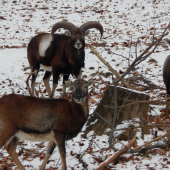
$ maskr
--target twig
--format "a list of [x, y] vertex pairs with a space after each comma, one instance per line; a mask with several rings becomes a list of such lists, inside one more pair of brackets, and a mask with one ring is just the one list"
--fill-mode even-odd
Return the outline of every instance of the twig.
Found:
[[170, 99], [170, 97], [166, 97], [166, 98], [154, 100], [138, 101], [134, 101], [133, 103], [125, 104], [127, 105], [117, 106], [118, 107], [105, 105], [103, 106], [111, 109], [120, 108], [128, 106], [133, 105], [140, 103], [150, 103], [159, 101], [166, 100]]
[[111, 132], [119, 131], [123, 130], [127, 130], [139, 128], [147, 127], [151, 128], [156, 127], [170, 127], [170, 124], [154, 124], [152, 125], [146, 125], [134, 126], [130, 126], [126, 128], [117, 129], [105, 132], [103, 133], [107, 134]]
[[140, 86], [145, 88], [146, 89], [153, 89], [153, 86], [148, 86], [136, 83], [132, 82], [131, 84], [132, 84], [136, 86]]
[[[115, 108], [115, 110], [114, 108], [112, 112], [113, 114], [112, 113], [113, 117], [111, 125], [111, 130], [114, 130], [115, 126], [116, 119], [118, 114], [117, 109]], [[116, 79], [114, 82], [114, 103], [115, 107], [118, 107], [117, 106], [117, 88]], [[109, 144], [110, 148], [111, 148], [115, 151], [119, 150], [112, 145], [113, 133], [110, 133], [109, 138]]]
[[132, 34], [131, 36], [131, 42], [129, 50], [129, 55], [128, 64], [130, 67], [130, 59], [131, 53], [132, 41]]
[[[137, 81], [139, 80], [142, 81], [148, 85], [153, 88], [159, 88], [160, 90], [160, 87], [155, 84], [142, 75], [137, 75], [139, 76], [128, 77], [130, 78], [124, 79], [131, 82], [131, 84], [133, 84], [138, 85], [138, 84], [132, 83]], [[139, 84], [139, 85], [139, 86], [143, 86], [146, 87], [143, 85]]]
[[95, 170], [100, 170], [107, 166], [121, 155], [127, 152], [127, 150], [128, 150], [135, 144], [136, 140], [136, 135], [125, 147], [117, 152], [111, 157], [106, 160], [98, 166]]
[[77, 154], [76, 157], [79, 161], [79, 162], [83, 164], [83, 167], [87, 167], [87, 165], [82, 159], [82, 158], [90, 147], [92, 146], [93, 140], [95, 136], [94, 136], [96, 132], [96, 131], [98, 128], [101, 122], [96, 126], [96, 127], [93, 134], [91, 139], [89, 143], [89, 145], [86, 150], [85, 150], [81, 153]]
[[139, 42], [136, 42], [135, 47], [135, 53], [137, 59], [137, 43]]
[[164, 145], [152, 145], [141, 149], [135, 150], [134, 149], [133, 153], [143, 153], [147, 150], [150, 150], [155, 148], [159, 148], [164, 149], [166, 147], [170, 147], [170, 144], [166, 144]]
[[107, 121], [99, 114], [95, 111], [93, 112], [98, 116], [106, 123], [110, 126], [112, 125]]
[[168, 135], [168, 133], [165, 134], [160, 136], [151, 141], [144, 144], [136, 148], [131, 150], [130, 152], [134, 152], [134, 151], [139, 149], [145, 146], [149, 145], [153, 142], [159, 140], [159, 139], [164, 137]]
[[[140, 55], [138, 55], [140, 56], [136, 58], [133, 62], [128, 68], [117, 81], [117, 84], [120, 80], [121, 82], [123, 78], [124, 80], [124, 78], [132, 69], [133, 68], [137, 65], [143, 61], [152, 54], [159, 44], [163, 37], [165, 37], [165, 36], [169, 34], [167, 33], [165, 34], [166, 31], [170, 25], [170, 22], [169, 24], [164, 31], [160, 38], [154, 42]], [[152, 51], [148, 54], [145, 54], [155, 45], [156, 45]]]
[[[115, 100], [110, 88], [110, 82], [108, 82], [108, 87], [110, 95], [114, 103], [114, 100]], [[113, 104], [117, 105], [116, 104], [116, 103]]]
[[[103, 62], [114, 75], [116, 75], [117, 78], [120, 78], [120, 76], [118, 72], [112, 68], [110, 64], [104, 60], [98, 52], [91, 46], [92, 47], [90, 47], [94, 54]], [[127, 82], [126, 83], [124, 79], [121, 80], [122, 84], [123, 84], [127, 87], [129, 88], [129, 84]]]

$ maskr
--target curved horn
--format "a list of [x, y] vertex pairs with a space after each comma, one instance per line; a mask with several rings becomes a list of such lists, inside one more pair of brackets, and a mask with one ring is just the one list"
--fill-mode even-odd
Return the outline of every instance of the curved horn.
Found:
[[98, 22], [94, 21], [90, 21], [88, 22], [87, 22], [81, 25], [80, 28], [81, 31], [84, 32], [89, 29], [94, 28], [98, 29], [100, 31], [101, 35], [102, 38], [103, 32], [103, 26]]
[[57, 29], [62, 28], [69, 30], [71, 32], [76, 30], [77, 28], [75, 25], [69, 22], [65, 21], [62, 21], [57, 23], [52, 27], [51, 34], [53, 38], [54, 33]]

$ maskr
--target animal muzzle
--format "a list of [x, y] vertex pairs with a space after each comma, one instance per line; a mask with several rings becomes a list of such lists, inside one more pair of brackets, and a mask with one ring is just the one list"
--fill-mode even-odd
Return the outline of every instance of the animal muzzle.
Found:
[[77, 40], [74, 45], [75, 48], [78, 49], [79, 49], [83, 47], [83, 43], [82, 45], [81, 41]]
[[82, 97], [75, 97], [77, 98], [73, 98], [76, 103], [81, 103], [85, 101], [86, 99], [86, 97], [82, 98], [84, 97], [80, 98]]

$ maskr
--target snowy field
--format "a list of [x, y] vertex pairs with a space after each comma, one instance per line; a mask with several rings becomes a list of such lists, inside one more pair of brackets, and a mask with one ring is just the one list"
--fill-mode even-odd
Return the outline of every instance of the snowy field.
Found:
[[[108, 68], [91, 52], [89, 45], [92, 45], [101, 55], [117, 72], [126, 70], [128, 66], [128, 59], [130, 55], [130, 63], [135, 59], [135, 42], [138, 41], [138, 55], [148, 47], [155, 31], [155, 36], [160, 36], [170, 21], [170, 0], [90, 0], [63, 0], [59, 1], [51, 0], [41, 1], [43, 0], [36, 1], [30, 0], [26, 1], [22, 0], [0, 0], [0, 92], [0, 96], [11, 93], [13, 89], [16, 94], [30, 95], [26, 89], [26, 80], [30, 69], [24, 71], [24, 68], [29, 66], [27, 58], [27, 45], [33, 36], [39, 33], [46, 32], [50, 33], [52, 26], [57, 22], [64, 20], [71, 22], [78, 26], [88, 21], [98, 21], [103, 25], [104, 29], [103, 39], [100, 39], [100, 32], [92, 28], [89, 36], [85, 38], [87, 44], [85, 50], [86, 54], [85, 59], [85, 67], [83, 70], [83, 76], [86, 80], [93, 77], [100, 85], [95, 89], [96, 95], [92, 96], [90, 102], [90, 114], [92, 114], [101, 98], [105, 85], [101, 84], [101, 80], [97, 73], [99, 73], [104, 81], [108, 81], [112, 82], [112, 76], [106, 76], [109, 72]], [[166, 93], [162, 77], [162, 72], [163, 64], [166, 58], [170, 53], [170, 48], [163, 40], [160, 45], [152, 55], [138, 66], [134, 72], [141, 74], [163, 89], [157, 89], [145, 91], [153, 99], [158, 99], [164, 97]], [[170, 169], [170, 151], [156, 150], [146, 157], [142, 155], [128, 154], [124, 154], [128, 161], [120, 161], [115, 165], [111, 164], [106, 168], [114, 170], [124, 169], [128, 170], [137, 169], [141, 170], [148, 169], [158, 170], [163, 169]], [[19, 157], [26, 170], [38, 169], [44, 157], [45, 147], [47, 144], [32, 143], [25, 141], [21, 141], [17, 149], [19, 153]], [[102, 136], [97, 136], [93, 141], [92, 148], [93, 152], [87, 152], [82, 159], [88, 165], [86, 169], [91, 170], [97, 167], [99, 158], [104, 160], [115, 153], [109, 147], [107, 134]], [[88, 133], [87, 140], [81, 137], [82, 131], [77, 137], [67, 142], [66, 146], [67, 156], [67, 162], [68, 170], [84, 169], [83, 164], [78, 161], [76, 155], [81, 153], [88, 148], [93, 132]], [[17, 169], [5, 149], [0, 149], [0, 169]], [[57, 147], [46, 167], [47, 170], [61, 169], [61, 161]], [[48, 97], [44, 90], [45, 88], [43, 84], [42, 79], [44, 72], [40, 72], [36, 81], [36, 90], [41, 89], [40, 97], [43, 96]], [[162, 105], [151, 105], [155, 109], [149, 115], [157, 116], [161, 115], [161, 110], [165, 108], [164, 102]], [[144, 141], [141, 137], [139, 132], [138, 136], [137, 145], [141, 145], [153, 139], [153, 133], [145, 136]], [[62, 77], [55, 93], [55, 98], [60, 97], [62, 85]], [[122, 148], [128, 142], [122, 141], [116, 144], [116, 148]], [[164, 131], [158, 131], [158, 136], [164, 134]], [[132, 41], [131, 51], [129, 56], [130, 46]], [[64, 33], [62, 29], [57, 33]], [[75, 78], [70, 77], [71, 81]], [[164, 142], [160, 140], [158, 143]]]

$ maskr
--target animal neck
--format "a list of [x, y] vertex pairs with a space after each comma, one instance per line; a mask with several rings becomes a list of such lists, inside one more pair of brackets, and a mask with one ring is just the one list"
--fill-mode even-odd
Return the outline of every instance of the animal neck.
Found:
[[82, 49], [76, 49], [77, 55], [80, 56], [81, 54]]
[[83, 115], [80, 113], [80, 109], [83, 113], [85, 119], [86, 117], [86, 120], [89, 114], [88, 99], [88, 97], [84, 102], [80, 103], [76, 103], [72, 97], [72, 104], [74, 108], [79, 112], [76, 112], [80, 115]]

